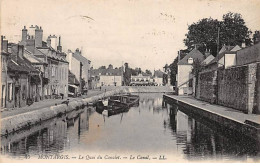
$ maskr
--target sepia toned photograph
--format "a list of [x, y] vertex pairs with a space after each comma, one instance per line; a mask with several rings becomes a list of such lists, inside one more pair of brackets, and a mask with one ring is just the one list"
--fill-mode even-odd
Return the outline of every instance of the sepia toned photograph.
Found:
[[0, 0], [1, 68], [0, 103], [1, 107], [0, 120], [0, 163], [167, 163], [260, 163], [260, 0], [81, 0]]

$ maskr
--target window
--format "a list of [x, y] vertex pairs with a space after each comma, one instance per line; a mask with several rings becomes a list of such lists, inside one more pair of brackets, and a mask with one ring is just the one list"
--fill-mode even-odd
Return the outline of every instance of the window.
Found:
[[52, 72], [51, 71], [53, 78], [55, 75], [55, 67], [53, 65], [51, 69], [53, 70], [51, 70]]
[[26, 98], [26, 87], [27, 86], [23, 85], [22, 94], [22, 99], [25, 100]]
[[5, 71], [6, 69], [6, 61], [5, 57], [2, 56], [2, 71]]
[[12, 95], [13, 91], [12, 83], [8, 83], [8, 100], [11, 101], [13, 97]]
[[188, 58], [188, 64], [193, 64], [193, 58], [189, 57], [191, 58]]
[[55, 70], [56, 77], [54, 78], [58, 79], [58, 74], [59, 70], [58, 72], [58, 67], [56, 67]]

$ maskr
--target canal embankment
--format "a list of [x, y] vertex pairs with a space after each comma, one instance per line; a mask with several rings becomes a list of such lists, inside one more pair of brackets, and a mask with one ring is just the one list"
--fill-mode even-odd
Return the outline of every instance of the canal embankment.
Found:
[[246, 114], [240, 111], [230, 108], [222, 106], [216, 105], [211, 104], [206, 102], [195, 99], [192, 97], [188, 96], [184, 96], [168, 95], [166, 94], [162, 96], [166, 102], [171, 104], [171, 103], [181, 107], [183, 108], [190, 113], [193, 114], [200, 116], [202, 118], [208, 119], [215, 123], [228, 129], [229, 129], [233, 130], [257, 140], [260, 140], [260, 115], [252, 114]]
[[[78, 98], [71, 100], [67, 103], [62, 104], [62, 103], [51, 105], [52, 106], [49, 105], [46, 107], [33, 110], [28, 110], [28, 112], [24, 112], [19, 113], [19, 109], [18, 109], [14, 111], [18, 111], [13, 115], [8, 116], [4, 117], [1, 118], [1, 135], [6, 135], [11, 133], [42, 122], [61, 115], [72, 111], [77, 110], [92, 103], [94, 103], [100, 99], [119, 94], [132, 93], [167, 93], [172, 92], [172, 87], [163, 86], [159, 87], [153, 86], [155, 87], [150, 87], [146, 86], [148, 87], [117, 87], [105, 89], [103, 92], [90, 97], [82, 98]], [[64, 99], [65, 102], [68, 99]]]

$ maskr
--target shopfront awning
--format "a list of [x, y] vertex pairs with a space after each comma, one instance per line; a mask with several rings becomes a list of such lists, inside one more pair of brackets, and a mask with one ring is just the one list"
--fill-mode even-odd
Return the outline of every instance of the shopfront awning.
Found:
[[67, 85], [76, 89], [77, 89], [79, 88], [75, 85], [69, 84]]

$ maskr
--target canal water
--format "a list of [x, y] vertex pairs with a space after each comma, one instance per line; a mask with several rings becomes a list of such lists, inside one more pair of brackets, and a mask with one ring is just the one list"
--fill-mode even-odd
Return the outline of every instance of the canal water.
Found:
[[186, 111], [179, 110], [178, 106], [168, 104], [163, 101], [163, 94], [144, 93], [139, 95], [140, 97], [139, 106], [133, 107], [126, 112], [113, 116], [107, 117], [97, 113], [93, 107], [86, 107], [83, 109], [69, 113], [66, 117], [55, 118], [41, 124], [8, 136], [1, 138], [1, 155], [13, 159], [37, 158], [47, 155], [53, 154], [60, 155], [68, 155], [70, 159], [74, 156], [79, 157], [78, 155], [87, 156], [88, 159], [97, 159], [98, 155], [114, 157], [118, 156], [128, 160], [132, 157], [138, 158], [135, 162], [142, 160], [151, 160], [148, 162], [156, 162], [160, 159], [170, 162], [187, 161], [205, 161], [203, 160], [224, 161], [234, 160], [245, 162], [259, 160], [260, 156], [259, 143], [253, 140], [224, 132], [220, 132], [215, 126], [200, 118], [185, 114]]

